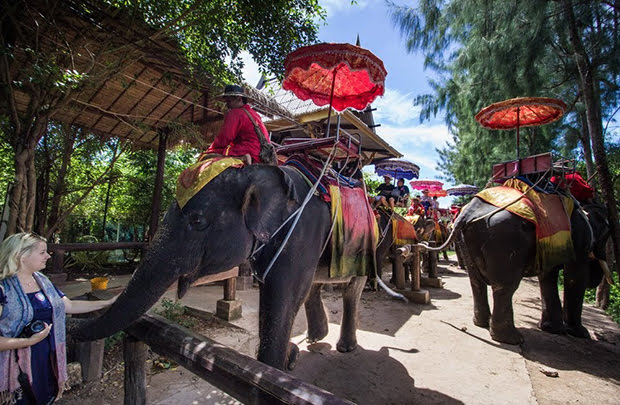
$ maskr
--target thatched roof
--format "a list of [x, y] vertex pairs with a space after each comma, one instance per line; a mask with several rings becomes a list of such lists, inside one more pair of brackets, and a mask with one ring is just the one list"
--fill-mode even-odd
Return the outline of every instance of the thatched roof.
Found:
[[[49, 55], [66, 58], [60, 63], [81, 74], [86, 73], [90, 79], [86, 85], [72, 91], [66, 107], [53, 111], [50, 118], [56, 121], [82, 127], [104, 137], [116, 137], [129, 140], [137, 147], [157, 148], [160, 131], [168, 132], [168, 145], [186, 142], [202, 148], [213, 140], [222, 122], [224, 105], [214, 101], [214, 97], [221, 92], [221, 88], [214, 88], [212, 80], [189, 70], [188, 64], [174, 39], [152, 30], [134, 20], [130, 21], [117, 10], [108, 8], [98, 1], [91, 1], [86, 8], [84, 1], [61, 1], [54, 10], [44, 0], [29, 0], [26, 17], [14, 19], [16, 32], [22, 34], [16, 41], [15, 58], [10, 71], [11, 84], [26, 81], [30, 70], [23, 67], [32, 65], [32, 56], [23, 50], [28, 47]], [[27, 111], [32, 93], [13, 87], [15, 106], [21, 115]], [[266, 97], [262, 103], [269, 107], [261, 111], [271, 117], [276, 110], [279, 115], [287, 113]], [[24, 38], [42, 41], [36, 44], [24, 43]], [[37, 19], [37, 32], [32, 19]], [[0, 103], [0, 108], [8, 108]]]

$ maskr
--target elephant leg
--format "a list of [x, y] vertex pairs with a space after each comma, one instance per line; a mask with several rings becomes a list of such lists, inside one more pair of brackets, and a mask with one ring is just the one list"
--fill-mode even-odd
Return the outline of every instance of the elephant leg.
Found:
[[337, 350], [340, 352], [349, 352], [354, 350], [357, 346], [356, 333], [359, 317], [359, 305], [360, 299], [366, 280], [366, 276], [360, 277], [353, 277], [343, 292], [343, 314], [341, 326], [341, 331], [339, 340], [337, 344]]
[[324, 284], [318, 283], [312, 285], [309, 295], [304, 304], [308, 328], [307, 339], [309, 343], [314, 343], [324, 338], [328, 333], [328, 320], [321, 298], [321, 289]]
[[583, 301], [585, 292], [586, 278], [585, 270], [589, 265], [586, 263], [571, 263], [564, 266], [564, 297], [563, 318], [567, 329], [567, 333], [576, 337], [590, 339], [590, 335], [588, 331], [582, 324], [581, 315], [582, 317]]
[[558, 334], [567, 332], [566, 331], [562, 317], [562, 305], [559, 297], [557, 284], [559, 269], [554, 269], [538, 276], [541, 294], [542, 306], [542, 310], [541, 319], [539, 323], [539, 328], [547, 332]]
[[[290, 336], [294, 319], [310, 288], [311, 281], [298, 284], [296, 289], [274, 281], [277, 280], [276, 274], [272, 273], [272, 276], [265, 284], [261, 285], [260, 292], [259, 337], [260, 341], [257, 359], [264, 363], [282, 370], [286, 368], [292, 370], [298, 349], [290, 340]], [[305, 284], [309, 287], [304, 288]]]
[[443, 250], [442, 253], [443, 251], [443, 255], [444, 261], [447, 261], [445, 262], [449, 261], [448, 254], [447, 255], [447, 250]]
[[490, 324], [489, 322], [491, 315], [488, 299], [488, 287], [486, 282], [482, 278], [477, 268], [475, 268], [475, 264], [471, 263], [469, 274], [470, 285], [471, 285], [474, 304], [474, 312], [473, 323], [477, 326], [485, 328], [488, 328]]
[[491, 319], [490, 334], [492, 339], [501, 342], [511, 344], [518, 344], [523, 343], [524, 339], [514, 326], [512, 299], [514, 293], [518, 287], [519, 283], [500, 285], [498, 284], [492, 285], [493, 295], [493, 311]]

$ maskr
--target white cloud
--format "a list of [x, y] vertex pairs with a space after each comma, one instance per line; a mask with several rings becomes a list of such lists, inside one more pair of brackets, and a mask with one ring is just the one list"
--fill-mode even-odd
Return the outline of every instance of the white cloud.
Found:
[[380, 121], [387, 122], [401, 126], [407, 123], [413, 122], [418, 120], [420, 110], [420, 106], [413, 106], [413, 97], [411, 93], [402, 93], [397, 90], [390, 89], [386, 89], [384, 95], [378, 98], [373, 102], [372, 106], [377, 109], [373, 114], [376, 121]]

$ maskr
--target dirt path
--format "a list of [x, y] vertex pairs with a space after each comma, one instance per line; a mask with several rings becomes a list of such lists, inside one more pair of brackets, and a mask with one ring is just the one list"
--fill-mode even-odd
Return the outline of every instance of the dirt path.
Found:
[[[540, 304], [538, 286], [534, 279], [524, 280], [515, 296], [515, 322], [527, 341], [521, 347], [492, 342], [487, 330], [475, 326], [471, 320], [473, 315], [471, 291], [466, 273], [452, 264], [441, 263], [440, 273], [445, 283], [444, 289], [431, 289], [431, 304], [424, 306], [398, 303], [388, 299], [383, 293], [364, 292], [358, 339], [361, 348], [352, 353], [342, 354], [334, 350], [339, 331], [340, 301], [337, 294], [328, 294], [324, 299], [334, 323], [325, 342], [309, 347], [302, 342], [303, 333], [293, 340], [301, 345], [302, 353], [294, 375], [359, 404], [463, 403], [468, 404], [581, 404], [586, 403], [617, 404], [620, 393], [620, 328], [600, 310], [587, 306], [584, 311], [584, 323], [595, 339], [590, 341], [544, 333], [537, 328]], [[541, 367], [557, 371], [558, 378], [548, 377], [540, 371]]]
[[[301, 352], [297, 366], [291, 374], [359, 404], [581, 404], [586, 403], [617, 404], [620, 393], [620, 327], [601, 311], [586, 304], [584, 311], [584, 325], [590, 330], [593, 340], [589, 341], [544, 333], [536, 327], [540, 313], [540, 301], [536, 280], [524, 280], [515, 296], [515, 321], [526, 342], [520, 346], [500, 344], [491, 340], [487, 330], [474, 326], [472, 322], [472, 299], [467, 274], [453, 263], [440, 262], [439, 270], [445, 284], [443, 289], [431, 289], [431, 305], [406, 304], [390, 299], [385, 293], [365, 291], [362, 297], [357, 351], [346, 354], [338, 353], [335, 348], [338, 338], [342, 304], [339, 292], [324, 293], [324, 301], [330, 317], [329, 335], [320, 343], [310, 346], [304, 344], [305, 316], [302, 310], [296, 319], [293, 332], [293, 341], [299, 344]], [[235, 402], [182, 368], [149, 376], [148, 399], [151, 404], [229, 404]], [[249, 291], [238, 291], [238, 296], [243, 302], [243, 318], [233, 323], [246, 329], [248, 333], [230, 333], [222, 329], [204, 332], [210, 338], [251, 355], [257, 344], [257, 288]], [[192, 288], [182, 303], [213, 311], [217, 299], [221, 298], [221, 286]], [[90, 405], [122, 404], [122, 390], [113, 396], [88, 397]], [[113, 384], [122, 385], [122, 367], [117, 381], [108, 380], [105, 385], [107, 391]], [[541, 367], [559, 373], [557, 378], [547, 376], [540, 371]], [[79, 403], [80, 398], [73, 398], [65, 404]]]

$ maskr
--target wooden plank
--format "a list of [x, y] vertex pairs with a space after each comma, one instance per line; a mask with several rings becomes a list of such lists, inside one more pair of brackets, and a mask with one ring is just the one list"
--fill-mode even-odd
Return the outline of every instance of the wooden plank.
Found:
[[172, 359], [182, 366], [243, 403], [250, 404], [316, 404], [331, 405], [352, 403], [294, 377], [282, 371], [269, 366], [179, 326], [171, 323], [161, 316], [146, 314], [128, 328], [126, 332], [148, 344], [154, 352]]
[[144, 249], [148, 246], [148, 242], [103, 242], [101, 243], [76, 243], [48, 244], [48, 251], [55, 252], [68, 251], [97, 251], [123, 249]]
[[232, 278], [239, 276], [239, 269], [237, 265], [231, 269], [226, 271], [214, 274], [210, 274], [202, 277], [193, 282], [190, 286], [197, 286], [212, 283], [218, 281], [226, 280]]

